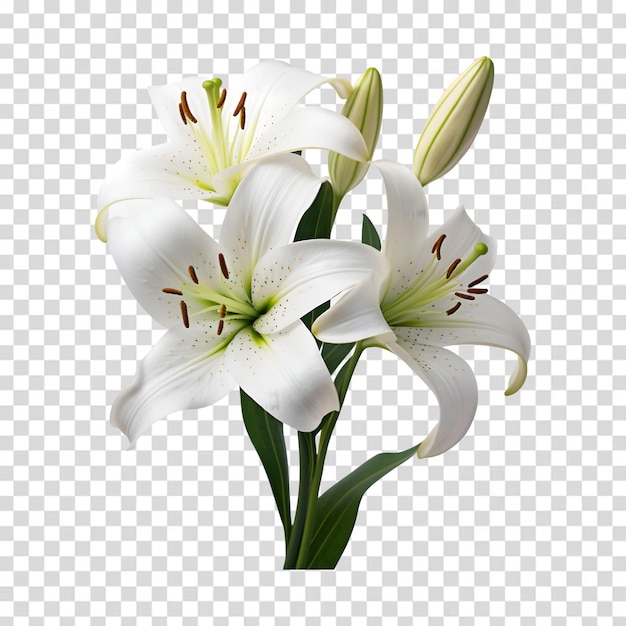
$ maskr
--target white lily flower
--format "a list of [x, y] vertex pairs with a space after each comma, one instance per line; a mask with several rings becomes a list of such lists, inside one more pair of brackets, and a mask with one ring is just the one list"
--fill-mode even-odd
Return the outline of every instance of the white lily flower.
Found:
[[478, 395], [475, 377], [464, 360], [443, 347], [448, 345], [477, 344], [501, 347], [518, 353], [518, 363], [505, 394], [510, 395], [519, 390], [526, 378], [530, 344], [528, 332], [520, 318], [507, 306], [487, 294], [486, 281], [495, 261], [495, 241], [483, 234], [460, 206], [444, 225], [429, 236], [427, 203], [420, 183], [409, 170], [396, 163], [380, 161], [375, 163], [383, 177], [388, 200], [388, 224], [385, 243], [381, 255], [388, 259], [391, 269], [387, 274], [379, 274], [377, 279], [349, 291], [315, 322], [312, 330], [319, 340], [332, 343], [347, 343], [371, 338], [369, 344], [385, 347], [404, 360], [435, 394], [439, 403], [439, 422], [420, 445], [417, 453], [420, 458], [441, 454], [458, 443], [472, 423], [477, 406]]
[[95, 224], [97, 236], [105, 242], [107, 238], [108, 209], [113, 203], [123, 200], [154, 197], [161, 195], [175, 199], [200, 199], [227, 206], [240, 180], [254, 163], [269, 156], [309, 148], [327, 149], [360, 161], [367, 160], [368, 151], [360, 132], [347, 118], [336, 112], [312, 106], [297, 106], [306, 94], [325, 83], [331, 84], [342, 98], [348, 97], [353, 88], [347, 79], [323, 77], [278, 61], [266, 61], [257, 65], [225, 89], [220, 79], [205, 80], [199, 77], [191, 77], [175, 83], [150, 89], [153, 104], [168, 136], [166, 143], [130, 154], [116, 164], [104, 182], [98, 198], [99, 213]]
[[314, 430], [326, 414], [339, 408], [337, 392], [313, 336], [299, 319], [315, 307], [369, 277], [381, 263], [377, 252], [363, 244], [314, 239], [290, 244], [301, 216], [315, 197], [321, 183], [302, 158], [289, 153], [267, 161], [254, 168], [234, 193], [217, 244], [181, 207], [168, 198], [130, 201], [112, 206], [109, 225], [109, 246], [120, 272], [142, 307], [169, 330], [139, 365], [134, 382], [117, 397], [112, 409], [111, 422], [129, 438], [131, 445], [157, 420], [174, 411], [211, 405], [237, 385], [277, 419], [304, 432]]

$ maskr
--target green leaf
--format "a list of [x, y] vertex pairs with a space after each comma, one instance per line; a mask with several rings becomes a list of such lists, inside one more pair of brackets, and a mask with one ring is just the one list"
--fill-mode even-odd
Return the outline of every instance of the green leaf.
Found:
[[367, 215], [363, 214], [362, 231], [362, 243], [370, 246], [380, 251], [381, 249], [381, 241], [378, 233], [375, 227]]
[[392, 470], [416, 454], [419, 445], [402, 452], [379, 454], [366, 462], [330, 488], [319, 498], [316, 509], [316, 527], [311, 539], [308, 568], [315, 569], [333, 569], [339, 560], [348, 542], [355, 524], [361, 499], [369, 487]]
[[245, 427], [266, 471], [285, 533], [285, 541], [289, 541], [291, 530], [291, 513], [289, 479], [289, 470], [286, 447], [283, 432], [283, 424], [268, 413], [242, 390], [240, 392], [242, 413]]
[[354, 343], [344, 344], [322, 344], [322, 356], [330, 373], [332, 374], [350, 352], [354, 346]]
[[333, 192], [331, 184], [326, 180], [321, 186], [315, 199], [311, 205], [304, 214], [298, 226], [294, 240], [298, 241], [319, 238], [330, 238], [333, 222]]

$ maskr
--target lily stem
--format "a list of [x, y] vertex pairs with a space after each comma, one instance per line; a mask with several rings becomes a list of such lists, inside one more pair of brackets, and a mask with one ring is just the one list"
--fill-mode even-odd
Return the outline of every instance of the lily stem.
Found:
[[[305, 505], [304, 514], [300, 515], [301, 509], [300, 492], [294, 528], [299, 516], [304, 518], [303, 526], [299, 540], [299, 550], [295, 565], [295, 569], [306, 569], [308, 564], [308, 557], [311, 538], [315, 528], [315, 513], [325, 460], [332, 433], [338, 418], [353, 375], [361, 355], [366, 346], [359, 342], [355, 347], [353, 354], [337, 375], [335, 382], [339, 398], [339, 409], [330, 413], [324, 419], [320, 434], [319, 449], [313, 457], [312, 475], [308, 484], [308, 498]], [[302, 442], [300, 446], [302, 455]], [[307, 433], [299, 433], [299, 436]]]

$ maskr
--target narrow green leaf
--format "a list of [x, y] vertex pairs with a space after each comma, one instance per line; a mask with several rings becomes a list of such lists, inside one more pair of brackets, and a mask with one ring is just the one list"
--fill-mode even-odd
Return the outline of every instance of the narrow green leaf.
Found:
[[326, 180], [321, 186], [315, 199], [311, 205], [304, 214], [298, 226], [294, 240], [298, 241], [319, 238], [330, 238], [333, 222], [333, 192], [331, 184]]
[[416, 454], [419, 445], [402, 452], [379, 454], [366, 462], [347, 476], [327, 490], [318, 500], [316, 511], [316, 528], [311, 540], [310, 554], [308, 567], [312, 569], [333, 569], [339, 560], [349, 540], [356, 521], [360, 502], [367, 489], [389, 472]]
[[285, 541], [289, 541], [291, 530], [291, 513], [289, 479], [289, 470], [286, 447], [283, 432], [283, 424], [268, 413], [242, 390], [240, 392], [242, 413], [245, 427], [266, 471], [285, 533]]
[[362, 231], [362, 243], [366, 244], [380, 251], [381, 249], [381, 241], [378, 233], [375, 227], [367, 215], [363, 214]]
[[355, 345], [353, 342], [348, 344], [322, 344], [322, 356], [327, 366], [330, 373], [332, 374], [350, 352]]

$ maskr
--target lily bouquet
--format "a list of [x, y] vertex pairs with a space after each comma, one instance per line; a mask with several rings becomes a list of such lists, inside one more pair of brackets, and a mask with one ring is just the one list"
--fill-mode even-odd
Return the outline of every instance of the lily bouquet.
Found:
[[[142, 307], [167, 331], [139, 365], [133, 383], [119, 394], [112, 407], [111, 423], [125, 434], [132, 448], [154, 422], [176, 411], [208, 406], [239, 386], [243, 421], [269, 480], [285, 535], [285, 568], [334, 568], [348, 543], [363, 495], [376, 481], [409, 458], [437, 456], [457, 444], [471, 425], [477, 406], [477, 383], [467, 363], [445, 346], [464, 344], [499, 346], [513, 351], [520, 357], [505, 394], [515, 393], [524, 383], [531, 342], [524, 324], [510, 308], [487, 294], [487, 280], [495, 259], [495, 244], [460, 207], [444, 225], [429, 233], [428, 208], [423, 187], [455, 166], [471, 144], [485, 115], [493, 83], [493, 63], [485, 57], [474, 62], [443, 94], [418, 140], [412, 169], [396, 162], [372, 160], [380, 130], [383, 106], [381, 75], [369, 68], [354, 85], [342, 78], [328, 79], [277, 61], [261, 62], [230, 87], [218, 79], [189, 78], [151, 91], [153, 102], [169, 141], [124, 157], [107, 176], [98, 199], [97, 234], [107, 245], [126, 283]], [[365, 349], [385, 349], [397, 355], [430, 387], [439, 402], [439, 421], [424, 441], [404, 451], [376, 455], [320, 495], [325, 456], [356, 366]], [[381, 174], [386, 192], [387, 226], [383, 244], [376, 226], [364, 215], [361, 242], [331, 240], [333, 225], [342, 200], [373, 168]], [[202, 229], [176, 201], [187, 198], [227, 206], [218, 242]], [[297, 508], [293, 514], [284, 426], [297, 430], [300, 463]], [[306, 93], [329, 83], [346, 102], [341, 112], [300, 104]], [[328, 151], [328, 178], [320, 178], [301, 155], [303, 148]]]

